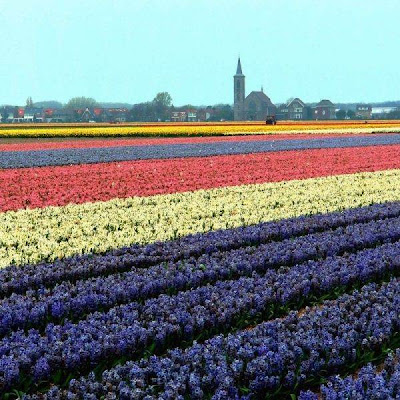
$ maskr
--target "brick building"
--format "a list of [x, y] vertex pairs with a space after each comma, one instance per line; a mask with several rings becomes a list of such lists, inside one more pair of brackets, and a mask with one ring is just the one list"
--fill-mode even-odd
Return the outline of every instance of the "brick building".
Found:
[[234, 120], [266, 120], [267, 117], [276, 114], [276, 106], [271, 101], [269, 97], [264, 92], [262, 88], [261, 91], [252, 91], [246, 98], [245, 91], [245, 76], [242, 72], [241, 62], [239, 57], [238, 61], [236, 74], [234, 76]]
[[331, 120], [336, 119], [336, 109], [335, 105], [329, 100], [325, 99], [319, 102], [313, 109], [313, 119], [318, 120]]

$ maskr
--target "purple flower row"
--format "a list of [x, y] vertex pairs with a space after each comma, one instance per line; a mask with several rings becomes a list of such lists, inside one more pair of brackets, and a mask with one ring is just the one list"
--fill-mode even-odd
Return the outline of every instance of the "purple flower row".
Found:
[[330, 378], [327, 384], [322, 385], [320, 390], [321, 396], [319, 397], [314, 393], [310, 391], [300, 393], [299, 400], [316, 400], [320, 399], [327, 400], [340, 400], [344, 399], [353, 400], [363, 400], [367, 399], [376, 400], [392, 400], [400, 398], [400, 351], [399, 349], [394, 353], [390, 353], [385, 361], [382, 369], [378, 369], [370, 364], [360, 370], [356, 377], [349, 376], [345, 378], [337, 376]]
[[46, 166], [80, 164], [152, 159], [165, 159], [187, 157], [203, 157], [234, 154], [244, 154], [280, 151], [309, 149], [332, 148], [386, 145], [400, 144], [400, 134], [388, 134], [386, 135], [373, 135], [303, 139], [253, 141], [217, 142], [192, 143], [143, 146], [128, 146], [97, 148], [53, 149], [49, 150], [5, 151], [0, 152], [0, 168], [26, 168]]
[[105, 313], [96, 312], [75, 324], [66, 321], [63, 325], [48, 324], [43, 335], [33, 329], [26, 333], [18, 331], [0, 340], [0, 390], [17, 386], [21, 376], [32, 377], [35, 381], [50, 380], [52, 375], [60, 370], [83, 374], [105, 360], [112, 361], [124, 357], [140, 357], [150, 345], [160, 351], [193, 339], [202, 332], [205, 336], [226, 331], [281, 314], [292, 306], [298, 307], [304, 298], [318, 298], [341, 286], [347, 286], [388, 275], [400, 268], [400, 242], [339, 257], [330, 257], [322, 261], [311, 261], [289, 269], [269, 270], [262, 277], [254, 273], [252, 277], [244, 277], [234, 281], [221, 282], [171, 296], [164, 295], [148, 300], [143, 304], [133, 303], [113, 308]]
[[20, 328], [43, 327], [47, 321], [57, 322], [66, 317], [82, 319], [85, 314], [99, 310], [105, 310], [118, 304], [129, 303], [133, 301], [143, 301], [166, 292], [170, 294], [223, 280], [235, 279], [242, 276], [249, 276], [254, 272], [262, 274], [272, 268], [294, 265], [309, 260], [351, 252], [384, 243], [400, 240], [400, 217], [377, 221], [373, 221], [363, 224], [357, 224], [286, 240], [264, 244], [257, 247], [245, 247], [240, 249], [203, 255], [197, 258], [190, 258], [183, 261], [165, 263], [147, 268], [133, 268], [129, 272], [74, 282], [65, 282], [50, 289], [29, 290], [23, 295], [14, 294], [0, 301], [0, 335], [3, 336], [12, 330]]
[[[246, 392], [250, 398], [279, 397], [279, 393], [288, 393], [320, 376], [321, 372], [336, 373], [357, 359], [359, 354], [375, 351], [392, 338], [400, 327], [400, 281], [397, 279], [381, 286], [372, 283], [349, 295], [344, 295], [335, 301], [326, 302], [323, 306], [305, 310], [301, 316], [293, 312], [284, 318], [262, 323], [254, 328], [225, 336], [218, 335], [200, 344], [195, 343], [187, 349], [172, 349], [163, 357], [154, 356], [135, 362], [128, 362], [103, 373], [101, 381], [97, 381], [92, 373], [86, 378], [72, 379], [67, 391], [54, 387], [47, 393], [47, 400], [65, 398], [72, 400], [83, 398], [132, 399], [201, 399], [212, 395], [212, 399], [238, 399]], [[28, 398], [35, 399], [39, 397], [33, 396]]]
[[13, 293], [23, 293], [27, 290], [44, 286], [50, 287], [66, 280], [71, 281], [121, 272], [128, 271], [134, 268], [141, 268], [169, 261], [176, 261], [192, 257], [198, 257], [205, 253], [210, 254], [221, 251], [225, 251], [251, 245], [255, 246], [272, 241], [277, 241], [312, 233], [328, 230], [347, 225], [400, 216], [400, 202], [377, 204], [366, 207], [346, 210], [342, 212], [310, 216], [305, 216], [276, 222], [264, 223], [258, 225], [227, 230], [222, 230], [188, 236], [175, 241], [154, 243], [146, 246], [135, 245], [131, 247], [112, 251], [104, 255], [81, 255], [49, 263], [44, 263], [19, 267], [11, 266], [0, 271], [0, 296], [4, 297]]

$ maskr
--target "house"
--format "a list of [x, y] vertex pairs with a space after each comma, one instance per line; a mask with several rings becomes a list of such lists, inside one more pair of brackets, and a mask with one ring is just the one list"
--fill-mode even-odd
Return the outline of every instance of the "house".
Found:
[[79, 109], [75, 110], [77, 114], [78, 118], [80, 122], [86, 122], [93, 121], [95, 117], [93, 110], [91, 110], [88, 108], [84, 109]]
[[110, 108], [105, 110], [108, 117], [108, 121], [111, 122], [115, 122], [122, 123], [127, 121], [128, 120], [128, 116], [129, 110], [126, 108]]
[[34, 113], [33, 108], [26, 107], [24, 110], [24, 117], [23, 115], [24, 122], [33, 122], [34, 118]]
[[187, 117], [185, 111], [172, 111], [171, 113], [170, 120], [173, 122], [185, 122]]
[[187, 121], [190, 122], [196, 122], [197, 120], [197, 110], [195, 109], [188, 109], [186, 110], [187, 116]]
[[313, 119], [318, 120], [332, 120], [336, 118], [336, 109], [335, 105], [329, 100], [325, 99], [319, 102], [313, 109]]
[[24, 119], [24, 108], [16, 106], [12, 115], [12, 120], [11, 117], [11, 113], [9, 113], [8, 120], [9, 122], [16, 123], [21, 123], [25, 122]]
[[44, 120], [44, 112], [43, 108], [30, 107], [26, 107], [24, 110], [24, 116], [23, 114], [24, 122], [43, 122]]
[[106, 115], [103, 108], [95, 107], [97, 108], [93, 108], [92, 115], [93, 113], [93, 117], [96, 122], [105, 122], [106, 120]]
[[196, 122], [200, 120], [199, 118], [200, 114], [197, 109], [193, 108], [188, 108], [182, 107], [180, 108], [174, 108], [174, 110], [170, 112], [170, 121], [173, 122]]
[[[16, 114], [15, 115], [16, 111], [17, 108], [13, 106], [5, 106], [1, 109], [0, 110], [0, 119], [2, 122], [9, 123], [13, 122], [14, 119]], [[3, 119], [4, 117], [5, 115], [5, 119]]]
[[356, 112], [355, 114], [356, 118], [365, 119], [371, 119], [372, 115], [372, 106], [368, 104], [357, 104], [356, 108]]
[[288, 114], [288, 119], [291, 120], [301, 120], [306, 119], [306, 107], [304, 103], [298, 98], [294, 98], [287, 104]]
[[288, 102], [277, 107], [276, 114], [276, 118], [279, 120], [303, 120], [308, 119], [308, 108], [303, 101], [298, 98], [292, 98]]
[[74, 110], [76, 115], [76, 120], [82, 122], [115, 122], [122, 123], [127, 121], [128, 117], [129, 110], [125, 108], [107, 108], [93, 107], [95, 108], [78, 109]]
[[301, 99], [297, 98], [289, 99], [288, 102], [281, 105], [277, 107], [276, 116], [277, 120], [306, 120], [310, 119], [310, 107], [305, 104]]
[[24, 119], [24, 112], [25, 112], [24, 108], [20, 107], [16, 107], [14, 113], [14, 118], [23, 119]]
[[277, 107], [276, 115], [276, 119], [279, 120], [288, 120], [289, 118], [289, 114], [288, 116], [289, 111], [286, 103], [282, 104]]
[[61, 122], [74, 122], [76, 118], [76, 115], [74, 111], [69, 109], [47, 109], [47, 111], [45, 111], [45, 118], [46, 122], [52, 122], [50, 123]]
[[204, 122], [208, 121], [213, 120], [215, 115], [216, 115], [216, 110], [215, 108], [211, 106], [207, 106], [206, 108], [202, 108], [197, 110], [197, 117], [198, 121], [204, 121]]
[[55, 111], [55, 109], [51, 108], [47, 108], [43, 110], [45, 122], [50, 122], [51, 118], [52, 118], [53, 114]]

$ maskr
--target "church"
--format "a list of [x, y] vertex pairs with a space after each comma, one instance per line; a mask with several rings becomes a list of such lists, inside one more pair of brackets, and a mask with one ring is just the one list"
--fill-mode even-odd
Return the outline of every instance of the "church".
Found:
[[246, 98], [245, 91], [245, 76], [242, 72], [241, 62], [239, 56], [236, 73], [234, 76], [234, 120], [238, 121], [242, 120], [265, 121], [268, 116], [276, 115], [276, 106], [272, 103], [270, 99], [263, 91], [252, 91]]

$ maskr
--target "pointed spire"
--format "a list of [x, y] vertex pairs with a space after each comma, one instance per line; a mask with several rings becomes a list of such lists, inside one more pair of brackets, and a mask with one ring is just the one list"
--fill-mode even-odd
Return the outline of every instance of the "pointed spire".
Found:
[[261, 87], [261, 92], [263, 92], [263, 84]]
[[240, 57], [239, 55], [238, 61], [236, 75], [243, 75], [242, 70], [240, 58]]

